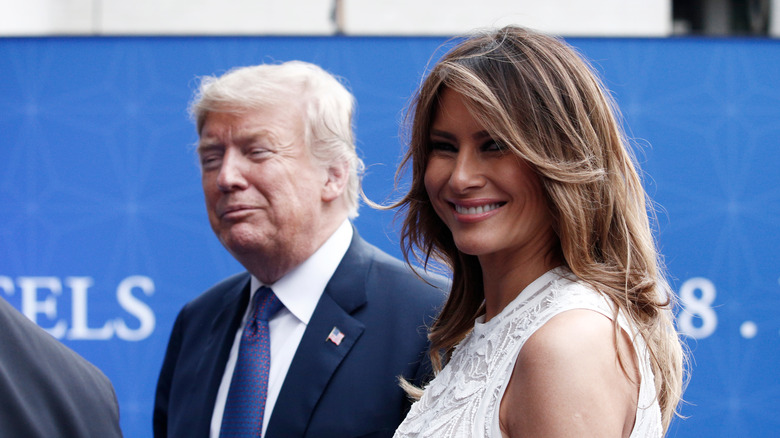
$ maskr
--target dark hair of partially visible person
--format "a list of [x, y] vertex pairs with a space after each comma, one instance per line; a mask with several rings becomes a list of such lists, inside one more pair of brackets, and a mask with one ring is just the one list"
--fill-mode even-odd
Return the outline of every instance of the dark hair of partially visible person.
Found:
[[[442, 91], [449, 88], [463, 96], [469, 110], [494, 139], [532, 167], [541, 178], [557, 233], [559, 258], [575, 275], [603, 294], [634, 323], [648, 345], [665, 431], [675, 414], [684, 387], [684, 353], [673, 322], [674, 295], [666, 279], [665, 270], [652, 233], [650, 217], [654, 218], [628, 141], [620, 126], [619, 111], [592, 67], [574, 49], [559, 39], [511, 25], [498, 30], [482, 32], [464, 39], [435, 64], [414, 97], [407, 117], [411, 123], [408, 149], [397, 175], [397, 181], [411, 169], [411, 189], [393, 206], [405, 215], [400, 242], [408, 263], [413, 258], [427, 267], [433, 262], [444, 263], [453, 273], [450, 296], [430, 331], [432, 363], [437, 371], [446, 363], [458, 342], [473, 328], [475, 318], [484, 313], [482, 270], [476, 257], [459, 252], [450, 231], [433, 209], [423, 181], [431, 150], [430, 131]], [[615, 343], [619, 328], [615, 322]]]

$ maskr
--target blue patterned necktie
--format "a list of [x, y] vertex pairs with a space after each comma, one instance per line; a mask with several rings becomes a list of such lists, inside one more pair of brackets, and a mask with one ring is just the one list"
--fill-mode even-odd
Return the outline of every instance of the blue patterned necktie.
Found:
[[253, 311], [248, 319], [241, 337], [239, 352], [228, 393], [220, 431], [220, 438], [260, 437], [262, 428], [267, 392], [270, 363], [270, 341], [268, 320], [283, 306], [271, 289], [267, 287], [261, 287], [255, 294], [253, 302]]

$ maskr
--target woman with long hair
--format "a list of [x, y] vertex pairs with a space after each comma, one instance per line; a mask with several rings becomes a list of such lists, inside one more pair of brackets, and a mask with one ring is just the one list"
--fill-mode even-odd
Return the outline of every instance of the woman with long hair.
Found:
[[411, 189], [396, 205], [405, 215], [401, 242], [408, 261], [441, 262], [452, 271], [451, 295], [430, 330], [431, 358], [437, 376], [423, 389], [406, 388], [418, 400], [396, 433], [396, 437], [661, 437], [668, 427], [682, 394], [684, 353], [672, 320], [674, 296], [667, 282], [651, 229], [647, 196], [613, 102], [590, 65], [563, 41], [525, 29], [513, 26], [469, 36], [437, 62], [420, 87], [410, 111], [410, 146], [399, 171], [411, 168]]

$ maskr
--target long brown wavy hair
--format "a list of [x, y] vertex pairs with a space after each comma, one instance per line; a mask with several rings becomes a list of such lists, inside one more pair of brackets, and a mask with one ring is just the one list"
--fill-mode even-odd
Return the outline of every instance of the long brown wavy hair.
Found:
[[401, 233], [401, 245], [408, 263], [411, 257], [428, 267], [431, 262], [442, 263], [452, 271], [452, 287], [448, 300], [430, 330], [431, 358], [435, 371], [441, 370], [456, 346], [473, 328], [474, 320], [485, 311], [482, 270], [476, 257], [460, 252], [454, 243], [451, 232], [434, 211], [424, 185], [424, 176], [430, 153], [430, 130], [442, 91], [447, 87], [463, 96], [472, 114], [494, 138], [535, 169], [543, 182], [559, 243], [558, 255], [575, 275], [607, 297], [632, 321], [648, 345], [665, 430], [673, 417], [682, 394], [684, 353], [673, 322], [674, 295], [669, 286], [651, 229], [650, 217], [654, 217], [614, 102], [587, 61], [561, 40], [519, 27], [511, 26], [467, 37], [435, 64], [413, 99], [408, 116], [411, 123], [408, 150], [399, 169], [398, 179], [411, 168], [411, 188], [394, 206], [405, 216]]

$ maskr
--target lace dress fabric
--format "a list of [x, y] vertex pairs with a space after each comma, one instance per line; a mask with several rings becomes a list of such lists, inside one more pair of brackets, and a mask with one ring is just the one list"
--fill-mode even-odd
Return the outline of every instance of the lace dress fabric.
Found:
[[[448, 364], [425, 388], [423, 396], [412, 407], [406, 418], [396, 431], [394, 438], [417, 437], [470, 437], [500, 438], [502, 434], [499, 427], [499, 406], [519, 353], [526, 340], [539, 328], [557, 314], [574, 309], [590, 309], [613, 319], [613, 307], [603, 296], [575, 277], [567, 268], [559, 267], [546, 273], [531, 284], [498, 315], [485, 324], [482, 317], [476, 321], [474, 329], [456, 348]], [[635, 424], [630, 438], [657, 438], [662, 436], [661, 415], [655, 392], [654, 380], [645, 343], [621, 314], [617, 322], [633, 339], [634, 349], [639, 359], [641, 380]]]

